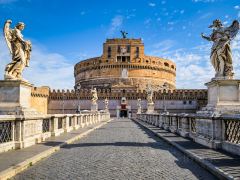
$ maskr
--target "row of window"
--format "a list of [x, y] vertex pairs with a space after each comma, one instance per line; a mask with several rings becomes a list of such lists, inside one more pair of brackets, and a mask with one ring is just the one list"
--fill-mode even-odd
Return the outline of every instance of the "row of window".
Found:
[[[130, 64], [130, 56], [117, 56], [117, 57], [116, 61], [119, 62], [129, 62]], [[166, 62], [164, 62], [164, 66], [168, 67], [172, 67], [170, 68], [175, 69], [174, 65], [171, 65], [171, 66]], [[89, 63], [85, 64], [82, 66], [88, 66], [91, 64]], [[145, 63], [149, 63], [148, 59], [147, 61], [146, 59]], [[102, 63], [102, 60], [99, 60], [99, 63]], [[107, 58], [106, 62], [108, 63], [109, 61]], [[93, 64], [97, 64], [96, 63], [94, 60]], [[151, 63], [155, 64], [155, 61], [154, 61]], [[81, 67], [80, 65], [79, 67]]]

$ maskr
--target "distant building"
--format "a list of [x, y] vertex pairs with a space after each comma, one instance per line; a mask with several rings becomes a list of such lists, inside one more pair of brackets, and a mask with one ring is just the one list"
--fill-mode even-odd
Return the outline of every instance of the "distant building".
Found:
[[[136, 39], [118, 38], [116, 39], [107, 39], [103, 46], [103, 54], [99, 57], [92, 58], [81, 61], [75, 65], [74, 69], [75, 83], [75, 89], [80, 83], [81, 87], [79, 92], [76, 90], [52, 90], [48, 89], [48, 94], [46, 89], [36, 88], [32, 90], [32, 106], [40, 111], [53, 114], [58, 113], [75, 113], [79, 110], [91, 110], [91, 88], [96, 88], [98, 92], [98, 110], [105, 110], [104, 100], [107, 98], [109, 101], [109, 110], [112, 116], [123, 116], [135, 115], [137, 111], [137, 106], [139, 97], [142, 101], [142, 111], [145, 112], [147, 107], [147, 95], [145, 90], [148, 83], [149, 83], [154, 91], [153, 97], [155, 112], [163, 112], [165, 105], [168, 112], [193, 112], [206, 105], [207, 99], [207, 90], [203, 89], [199, 90], [195, 89], [176, 89], [176, 64], [169, 60], [158, 57], [148, 56], [144, 54], [144, 45], [141, 39]], [[38, 102], [46, 105], [39, 107]]]
[[74, 69], [75, 81], [75, 85], [80, 83], [82, 88], [88, 88], [95, 87], [99, 89], [110, 89], [113, 87], [118, 87], [122, 90], [122, 85], [127, 86], [132, 89], [137, 90], [145, 90], [147, 83], [150, 83], [155, 90], [159, 89], [164, 83], [167, 84], [170, 89], [175, 89], [176, 73], [176, 67], [175, 63], [169, 60], [158, 57], [148, 56], [144, 54], [144, 45], [141, 39], [108, 39], [103, 45], [103, 52], [102, 56], [89, 59], [80, 62], [76, 64]]

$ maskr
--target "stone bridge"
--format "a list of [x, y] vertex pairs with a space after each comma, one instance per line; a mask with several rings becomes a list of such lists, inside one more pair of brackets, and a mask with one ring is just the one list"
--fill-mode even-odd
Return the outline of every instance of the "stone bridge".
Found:
[[[40, 143], [15, 151], [4, 152], [0, 154], [0, 179], [103, 179], [215, 179], [219, 178], [223, 179], [240, 178], [240, 168], [239, 156], [234, 156], [226, 153], [213, 150], [198, 144], [156, 126], [148, 124], [138, 119], [118, 118], [109, 119], [106, 115], [101, 121], [95, 121], [85, 115], [84, 120], [85, 126], [81, 126], [82, 121], [80, 121], [79, 128], [70, 130], [58, 136], [46, 139], [45, 142]], [[225, 168], [222, 174], [215, 169]], [[69, 124], [72, 126], [79, 121], [74, 121]], [[70, 120], [75, 118], [65, 118], [65, 120]], [[51, 119], [57, 120], [60, 116]], [[208, 160], [208, 162], [199, 160]], [[62, 124], [64, 129], [65, 123]]]

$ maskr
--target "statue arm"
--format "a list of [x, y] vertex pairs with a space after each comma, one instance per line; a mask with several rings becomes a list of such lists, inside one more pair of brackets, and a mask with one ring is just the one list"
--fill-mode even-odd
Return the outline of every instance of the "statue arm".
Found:
[[208, 40], [208, 41], [212, 41], [211, 37], [209, 36], [205, 36], [202, 32], [201, 36], [202, 38]]
[[25, 41], [22, 37], [22, 35], [20, 31], [17, 31], [16, 33], [16, 37], [19, 41], [20, 39], [20, 42], [25, 43]]

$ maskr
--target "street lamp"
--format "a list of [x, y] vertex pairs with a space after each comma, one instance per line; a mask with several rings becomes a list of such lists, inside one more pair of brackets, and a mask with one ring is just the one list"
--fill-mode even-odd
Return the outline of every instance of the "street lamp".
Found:
[[81, 86], [79, 82], [75, 87], [75, 91], [77, 96], [78, 103], [77, 110], [76, 112], [80, 114], [80, 92]]

